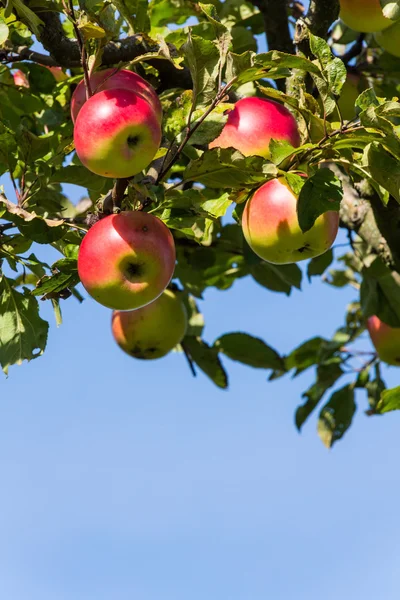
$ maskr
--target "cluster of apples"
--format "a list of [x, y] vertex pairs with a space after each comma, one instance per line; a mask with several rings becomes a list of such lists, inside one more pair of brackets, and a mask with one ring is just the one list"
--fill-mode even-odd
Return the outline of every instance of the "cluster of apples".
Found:
[[394, 22], [384, 16], [382, 8], [381, 0], [340, 0], [340, 17], [345, 24], [352, 29], [366, 33], [374, 33], [377, 42], [386, 51], [395, 56], [400, 57], [400, 19]]
[[[81, 281], [88, 293], [101, 304], [112, 309], [112, 333], [119, 346], [132, 357], [149, 359], [161, 358], [183, 339], [187, 326], [186, 310], [179, 294], [167, 289], [174, 272], [176, 256], [173, 236], [161, 220], [146, 212], [126, 211], [105, 217], [96, 223], [84, 237], [79, 251], [78, 270]], [[91, 171], [102, 176], [115, 178], [130, 177], [142, 171], [150, 163], [158, 149], [161, 139], [162, 108], [158, 97], [152, 86], [137, 74], [127, 70], [108, 69], [92, 74], [90, 81], [93, 95], [87, 100], [85, 82], [78, 83], [71, 100], [71, 116], [74, 123], [74, 140], [77, 153], [82, 163]]]
[[[330, 248], [337, 235], [339, 223], [338, 213], [334, 211], [327, 212], [320, 216], [310, 230], [305, 233], [300, 229], [297, 216], [297, 197], [287, 184], [285, 178], [280, 177], [269, 181], [260, 187], [247, 202], [242, 217], [243, 232], [247, 242], [253, 251], [265, 261], [276, 264], [288, 264], [311, 258], [324, 253]], [[209, 144], [209, 148], [220, 147], [224, 148], [233, 147], [246, 156], [259, 155], [269, 159], [270, 155], [269, 145], [272, 139], [289, 142], [294, 148], [300, 145], [300, 137], [296, 121], [293, 116], [283, 105], [271, 100], [255, 97], [240, 99], [229, 114], [226, 123], [219, 137]]]
[[136, 358], [153, 359], [162, 357], [174, 348], [184, 337], [187, 326], [186, 310], [179, 294], [167, 289], [174, 272], [176, 256], [173, 235], [161, 220], [151, 214], [139, 211], [126, 211], [105, 217], [92, 226], [81, 243], [78, 258], [78, 272], [82, 283], [89, 294], [101, 304], [113, 310], [112, 319], [112, 333], [118, 345], [127, 353]]

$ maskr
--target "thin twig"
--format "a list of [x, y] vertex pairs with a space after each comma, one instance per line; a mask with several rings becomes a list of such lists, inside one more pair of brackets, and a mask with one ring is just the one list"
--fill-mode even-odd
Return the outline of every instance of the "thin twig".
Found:
[[[185, 136], [183, 140], [179, 146], [175, 154], [164, 169], [160, 173], [156, 183], [158, 183], [164, 178], [167, 173], [171, 168], [177, 161], [183, 149], [191, 137], [209, 115], [218, 105], [224, 98], [227, 94], [229, 89], [233, 84], [234, 80], [233, 80], [226, 84], [226, 86], [219, 90], [216, 96], [209, 107], [205, 112], [195, 123], [192, 128], [189, 121], [187, 127]], [[192, 112], [192, 108], [189, 116], [191, 117]]]
[[86, 51], [84, 42], [76, 21], [74, 9], [73, 4], [73, 0], [69, 0], [69, 9], [68, 13], [72, 21], [75, 33], [79, 47], [81, 59], [81, 65], [83, 70], [86, 92], [86, 99], [88, 99], [92, 96], [92, 92], [86, 58]]

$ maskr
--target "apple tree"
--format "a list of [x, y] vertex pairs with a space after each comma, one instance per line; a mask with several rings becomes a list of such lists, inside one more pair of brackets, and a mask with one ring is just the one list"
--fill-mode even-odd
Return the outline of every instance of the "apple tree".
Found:
[[[84, 269], [78, 266], [81, 242], [101, 224], [127, 212], [147, 213], [168, 228], [177, 257], [168, 293], [178, 296], [186, 308], [187, 324], [183, 326], [181, 310], [178, 347], [194, 375], [199, 368], [220, 388], [229, 386], [223, 356], [267, 372], [270, 380], [315, 369], [315, 383], [305, 392], [294, 419], [299, 430], [312, 412], [319, 409], [318, 432], [328, 448], [344, 435], [356, 413], [355, 388], [364, 388], [371, 416], [400, 408], [400, 388], [386, 389], [381, 374], [381, 361], [400, 366], [400, 109], [397, 96], [400, 85], [400, 1], [367, 0], [360, 15], [348, 0], [326, 0], [209, 0], [207, 4], [188, 0], [9, 0], [0, 3], [0, 174], [11, 179], [13, 194], [0, 194], [0, 363], [6, 375], [10, 366], [39, 357], [45, 350], [49, 324], [40, 315], [40, 300], [53, 304], [56, 323], [61, 323], [62, 302], [82, 301], [86, 291], [79, 285]], [[309, 279], [324, 276], [328, 286], [353, 286], [356, 295], [332, 338], [312, 337], [287, 355], [245, 332], [224, 332], [211, 344], [202, 338], [204, 323], [198, 301], [209, 286], [227, 290], [240, 278], [251, 277], [269, 293], [290, 295], [292, 288], [300, 288], [304, 273]], [[152, 114], [128, 134], [136, 155], [122, 155], [111, 125], [141, 117], [128, 117], [133, 103]], [[346, 230], [349, 243], [345, 253], [322, 242], [316, 227], [326, 219]], [[281, 135], [279, 120], [254, 117], [258, 100], [294, 121], [295, 135]], [[126, 71], [136, 74], [146, 98], [123, 82], [106, 92], [104, 86]], [[268, 243], [297, 249], [281, 261], [251, 242], [256, 237], [262, 248]], [[75, 205], [68, 199], [62, 184], [77, 184], [87, 189], [87, 197]], [[373, 343], [369, 352], [359, 353], [353, 344], [368, 327]], [[274, 204], [266, 191], [256, 212], [255, 203], [262, 190], [279, 185], [284, 191]], [[61, 254], [55, 264], [47, 264], [40, 255], [44, 245], [50, 245]], [[312, 254], [301, 241], [314, 232], [320, 249]], [[119, 106], [120, 117], [103, 109], [102, 97]], [[82, 114], [70, 113], [80, 88]], [[144, 309], [149, 320], [163, 313], [150, 305]], [[269, 141], [261, 150], [250, 141], [258, 136]], [[139, 145], [151, 127], [151, 146]], [[243, 99], [256, 99], [245, 115]], [[117, 340], [127, 313], [119, 315]], [[292, 202], [289, 213], [278, 203]]]

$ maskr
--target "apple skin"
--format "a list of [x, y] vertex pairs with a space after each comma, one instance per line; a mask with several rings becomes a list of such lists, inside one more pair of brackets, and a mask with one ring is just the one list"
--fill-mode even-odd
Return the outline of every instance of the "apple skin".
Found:
[[240, 100], [236, 103], [234, 109], [229, 112], [228, 119], [220, 135], [208, 145], [210, 149], [216, 147], [225, 148], [232, 147], [238, 150], [245, 156], [257, 155], [270, 158], [269, 145], [271, 139], [288, 141], [293, 146], [297, 148], [300, 144], [300, 137], [295, 118], [283, 105], [271, 100], [254, 97], [248, 97]]
[[185, 335], [187, 327], [187, 315], [185, 307], [179, 296], [169, 290], [165, 290], [155, 301], [142, 308], [131, 311], [114, 311], [112, 317], [112, 332], [115, 340], [122, 350], [134, 358], [145, 359], [158, 359], [169, 353], [176, 345], [180, 343]]
[[15, 86], [19, 86], [29, 88], [30, 86], [29, 81], [26, 74], [20, 70], [18, 70], [13, 73], [13, 78]]
[[297, 198], [283, 178], [277, 178], [269, 181], [259, 188], [247, 202], [242, 217], [242, 225], [245, 238], [252, 250], [265, 261], [275, 264], [288, 264], [315, 257], [322, 254], [330, 248], [336, 237], [338, 231], [339, 219], [338, 212], [330, 211], [319, 216], [312, 228], [306, 233], [301, 232], [296, 212]]
[[393, 21], [383, 16], [382, 8], [379, 0], [340, 0], [340, 18], [347, 26], [356, 31], [367, 33], [371, 33], [380, 31], [392, 25]]
[[380, 359], [390, 365], [400, 366], [400, 328], [393, 328], [383, 322], [376, 316], [373, 316], [367, 319], [367, 329], [370, 335], [371, 339]]
[[[355, 102], [360, 94], [359, 87], [361, 81], [361, 77], [354, 73], [348, 73], [347, 77], [342, 89], [338, 104], [343, 120], [348, 121], [354, 119], [356, 115]], [[333, 114], [337, 114], [336, 110]]]
[[[120, 88], [130, 90], [134, 92], [148, 101], [155, 111], [160, 122], [162, 119], [162, 109], [160, 101], [157, 94], [152, 86], [145, 80], [134, 72], [124, 69], [118, 71], [114, 68], [110, 68], [102, 71], [97, 71], [90, 76], [91, 88], [93, 95], [101, 91]], [[75, 122], [79, 112], [86, 101], [86, 89], [84, 80], [82, 80], [75, 89], [71, 99], [71, 117], [73, 122]]]
[[96, 174], [106, 177], [115, 178], [125, 178], [130, 177], [140, 172], [149, 165], [157, 151], [161, 141], [161, 126], [154, 111], [147, 101], [130, 90], [118, 89], [101, 91], [91, 97], [84, 105], [80, 111], [74, 127], [74, 139], [76, 152], [83, 165]]
[[400, 57], [400, 22], [398, 21], [393, 24], [388, 28], [383, 31], [379, 32], [375, 34], [375, 38], [378, 44], [385, 50], [389, 53], [397, 57]]
[[128, 310], [139, 308], [155, 300], [164, 290], [172, 278], [175, 266], [175, 246], [172, 234], [163, 222], [153, 215], [139, 211], [128, 211], [111, 215], [100, 220], [86, 234], [81, 244], [78, 256], [78, 272], [82, 283], [89, 294], [101, 304], [113, 309]]

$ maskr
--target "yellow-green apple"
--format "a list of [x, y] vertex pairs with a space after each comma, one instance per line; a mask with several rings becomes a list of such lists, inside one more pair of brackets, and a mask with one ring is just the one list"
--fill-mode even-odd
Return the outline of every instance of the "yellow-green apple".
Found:
[[133, 357], [144, 359], [155, 359], [163, 357], [182, 341], [187, 329], [187, 316], [185, 308], [179, 296], [170, 290], [167, 290], [153, 302], [142, 308], [130, 311], [114, 311], [112, 317], [112, 332], [115, 340], [122, 350]]
[[220, 135], [209, 144], [209, 148], [219, 147], [224, 148], [232, 147], [238, 150], [245, 156], [258, 155], [269, 158], [269, 144], [271, 139], [288, 141], [293, 147], [298, 147], [300, 143], [300, 137], [295, 118], [283, 105], [271, 100], [254, 97], [248, 97], [240, 100], [236, 103], [234, 109], [229, 112], [227, 121]]
[[340, 0], [340, 17], [345, 24], [353, 30], [368, 33], [380, 31], [390, 26], [394, 22], [384, 16], [380, 0]]
[[[110, 68], [105, 70], [94, 72], [90, 77], [91, 90], [94, 95], [101, 91], [119, 88], [130, 90], [147, 100], [153, 108], [161, 123], [162, 115], [162, 109], [160, 101], [157, 94], [152, 86], [145, 80], [134, 72], [125, 69], [119, 70], [115, 68]], [[79, 112], [82, 107], [87, 100], [85, 83], [83, 79], [75, 89], [71, 99], [71, 113], [72, 121], [75, 122]]]
[[[355, 102], [363, 89], [359, 90], [361, 78], [358, 74], [349, 72], [342, 88], [340, 97], [338, 101], [338, 104], [342, 119], [348, 121], [354, 119], [356, 113]], [[335, 115], [337, 111], [333, 114]]]
[[367, 328], [374, 346], [380, 359], [391, 365], [400, 366], [400, 328], [393, 328], [383, 322], [376, 316], [372, 316], [367, 321]]
[[247, 202], [242, 217], [242, 225], [245, 238], [252, 250], [265, 261], [277, 264], [288, 264], [311, 258], [322, 254], [330, 248], [338, 232], [339, 216], [337, 212], [329, 211], [319, 216], [310, 230], [304, 234], [300, 228], [297, 215], [297, 198], [284, 178], [277, 178], [269, 181], [260, 187]]
[[149, 165], [157, 151], [161, 141], [161, 128], [160, 123], [151, 105], [140, 96], [130, 90], [118, 89], [113, 89], [100, 92], [92, 96], [82, 107], [75, 122], [74, 133], [75, 149], [83, 165], [96, 174], [106, 177], [117, 178], [126, 178], [135, 175]]
[[13, 74], [13, 77], [15, 85], [24, 87], [28, 88], [30, 87], [28, 78], [27, 77], [25, 73], [20, 70], [16, 70]]
[[105, 217], [96, 223], [85, 236], [81, 244], [78, 256], [78, 271], [80, 279], [88, 293], [101, 304], [113, 309], [128, 310], [139, 308], [155, 300], [164, 290], [171, 280], [175, 266], [175, 245], [171, 232], [161, 220], [150, 214], [139, 211], [127, 211]]
[[400, 21], [397, 21], [388, 28], [382, 31], [375, 34], [375, 38], [378, 44], [385, 50], [389, 53], [397, 57], [400, 57]]

